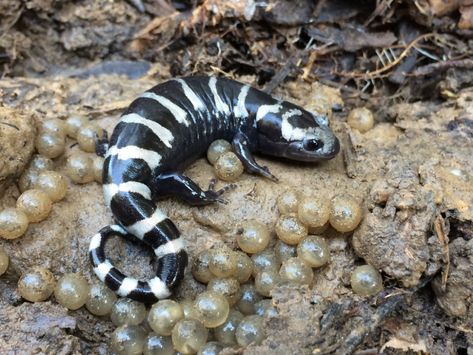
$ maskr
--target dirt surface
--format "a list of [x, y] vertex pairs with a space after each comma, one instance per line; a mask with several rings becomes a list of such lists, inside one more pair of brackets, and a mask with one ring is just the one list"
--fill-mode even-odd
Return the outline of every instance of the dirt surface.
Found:
[[[288, 188], [329, 199], [339, 193], [350, 193], [363, 204], [364, 218], [355, 233], [341, 234], [330, 228], [325, 232], [331, 251], [331, 263], [314, 271], [315, 281], [311, 288], [282, 285], [273, 291], [273, 302], [279, 315], [265, 319], [267, 338], [261, 345], [240, 349], [225, 349], [223, 353], [272, 354], [379, 353], [415, 352], [436, 354], [473, 353], [473, 265], [473, 66], [472, 2], [464, 1], [389, 2], [309, 1], [227, 2], [143, 1], [144, 12], [139, 11], [141, 1], [102, 1], [64, 2], [31, 0], [20, 3], [0, 0], [0, 72], [0, 208], [13, 207], [20, 193], [15, 181], [33, 153], [33, 140], [40, 121], [80, 114], [91, 118], [111, 133], [120, 115], [134, 97], [155, 84], [178, 75], [198, 73], [225, 75], [264, 89], [313, 110], [331, 115], [331, 125], [342, 143], [342, 152], [334, 159], [314, 166], [258, 157], [281, 180], [277, 183], [243, 173], [235, 189], [226, 194], [229, 203], [193, 208], [173, 199], [160, 204], [183, 234], [191, 260], [200, 251], [225, 244], [236, 248], [235, 235], [240, 221], [256, 216], [270, 227], [275, 244], [276, 197]], [[48, 220], [30, 225], [26, 235], [14, 241], [0, 240], [12, 261], [7, 273], [0, 278], [0, 348], [3, 353], [107, 353], [113, 325], [105, 318], [94, 317], [83, 309], [69, 313], [53, 300], [35, 304], [24, 301], [16, 291], [17, 280], [26, 268], [39, 265], [49, 268], [57, 278], [67, 272], [80, 272], [91, 282], [98, 282], [89, 265], [87, 251], [90, 237], [113, 219], [104, 204], [100, 184], [70, 185], [65, 199], [55, 204]], [[148, 277], [154, 272], [149, 253], [116, 238], [106, 247], [114, 262], [135, 277]], [[364, 300], [350, 290], [350, 273], [355, 267], [368, 262], [382, 272], [385, 289], [378, 295]], [[363, 134], [346, 125], [346, 115], [353, 106], [368, 106], [375, 114], [375, 127]], [[203, 187], [214, 177], [213, 168], [202, 158], [185, 172]], [[204, 289], [188, 272], [176, 298], [192, 298]], [[79, 148], [69, 139], [65, 155], [54, 160], [57, 171], [64, 171], [65, 159]]]

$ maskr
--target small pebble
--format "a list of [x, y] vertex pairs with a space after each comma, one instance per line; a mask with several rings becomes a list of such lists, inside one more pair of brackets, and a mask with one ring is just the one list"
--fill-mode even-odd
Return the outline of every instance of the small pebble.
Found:
[[152, 306], [149, 312], [148, 317], [148, 323], [153, 330], [156, 334], [164, 336], [170, 336], [174, 327], [178, 321], [184, 318], [184, 311], [182, 307], [178, 302], [171, 300], [160, 300]]
[[66, 168], [65, 166], [67, 176], [75, 183], [80, 184], [88, 183], [94, 180], [93, 168], [92, 159], [88, 155], [80, 153], [75, 153], [68, 158], [66, 162]]
[[210, 163], [210, 164], [215, 165], [215, 164], [221, 155], [228, 152], [231, 152], [232, 148], [230, 143], [227, 141], [222, 139], [218, 139], [211, 143], [207, 151], [207, 158]]
[[25, 191], [21, 194], [17, 200], [16, 205], [17, 209], [23, 211], [27, 215], [29, 222], [39, 222], [47, 218], [51, 210], [52, 206], [52, 202], [47, 193], [41, 190], [37, 189], [33, 189]]
[[110, 314], [114, 305], [117, 300], [115, 293], [102, 283], [98, 283], [91, 286], [89, 292], [89, 296], [87, 301], [85, 305], [89, 312], [93, 314], [98, 316], [102, 316]]
[[305, 262], [308, 266], [313, 267], [319, 267], [329, 262], [330, 258], [330, 252], [329, 247], [327, 243], [323, 238], [316, 236], [308, 236], [302, 240], [299, 244], [297, 248], [297, 254], [299, 258]]
[[148, 334], [148, 335], [145, 341], [144, 351], [144, 355], [174, 355], [175, 353], [172, 343], [172, 340], [170, 336], [162, 336], [152, 332]]
[[24, 273], [23, 273], [18, 282], [18, 291], [21, 296], [25, 299], [31, 302], [38, 302], [47, 300], [51, 295], [54, 290], [55, 285], [55, 281], [54, 276], [48, 269], [41, 267], [34, 267], [29, 269]]
[[264, 336], [263, 318], [257, 315], [251, 315], [244, 317], [238, 326], [236, 332], [236, 339], [239, 346], [245, 347], [251, 344], [258, 345], [264, 340], [265, 334]]
[[9, 264], [9, 257], [5, 250], [1, 245], [0, 247], [0, 276], [4, 274], [8, 268]]
[[371, 296], [379, 292], [383, 289], [383, 281], [380, 273], [373, 266], [369, 265], [363, 265], [355, 268], [351, 275], [351, 286], [354, 292], [359, 295], [363, 297]]
[[291, 190], [287, 190], [287, 191], [280, 195], [277, 200], [277, 206], [280, 213], [281, 214], [285, 214], [296, 213], [298, 209], [299, 201], [299, 194], [295, 191]]
[[349, 195], [338, 195], [332, 199], [331, 205], [329, 222], [334, 229], [340, 232], [349, 232], [354, 230], [359, 224], [362, 218], [362, 211], [361, 206], [356, 199]]
[[193, 319], [185, 319], [179, 321], [173, 329], [172, 334], [172, 340], [174, 349], [184, 354], [195, 354], [206, 344], [208, 336], [208, 331], [205, 327], [200, 321]]
[[102, 138], [106, 135], [104, 129], [99, 126], [95, 123], [90, 123], [86, 125], [81, 127], [80, 127], [77, 133], [76, 138], [78, 143], [81, 150], [91, 153], [95, 153], [96, 149], [96, 140]]
[[311, 268], [307, 265], [299, 258], [292, 258], [283, 262], [279, 272], [282, 280], [287, 281], [299, 285], [311, 285], [313, 278], [313, 272]]
[[35, 142], [35, 146], [39, 154], [51, 159], [56, 158], [63, 154], [65, 150], [65, 137], [60, 135], [52, 133], [46, 132], [44, 133], [40, 133], [36, 138]]
[[88, 298], [89, 294], [89, 286], [86, 280], [82, 275], [75, 273], [68, 273], [63, 276], [57, 281], [56, 286], [54, 290], [54, 294], [56, 299], [58, 303], [67, 308], [71, 310], [76, 310], [83, 306], [86, 302]]
[[348, 125], [362, 133], [366, 132], [373, 128], [374, 124], [374, 120], [373, 113], [369, 109], [365, 108], [356, 108], [351, 110], [348, 116], [347, 121]]
[[132, 325], [123, 325], [117, 328], [116, 328], [111, 337], [111, 348], [115, 355], [138, 355], [143, 353], [144, 348], [146, 339], [146, 335], [144, 331], [140, 326]]
[[268, 229], [266, 225], [256, 220], [249, 220], [244, 222], [243, 222], [237, 236], [237, 242], [239, 246], [244, 252], [252, 254], [259, 252], [263, 250], [268, 246], [270, 239], [270, 234]]
[[0, 212], [0, 237], [7, 239], [15, 239], [23, 235], [26, 231], [28, 227], [29, 223], [27, 215], [22, 211], [15, 208], [6, 208]]
[[294, 213], [287, 215], [281, 215], [277, 221], [275, 228], [276, 233], [279, 238], [280, 239], [287, 244], [292, 245], [297, 245], [302, 239], [308, 235], [308, 228], [300, 222], [299, 222]]
[[115, 303], [112, 308], [110, 316], [111, 321], [115, 326], [119, 326], [127, 324], [130, 325], [138, 325], [142, 323], [146, 316], [146, 310], [145, 305], [141, 303], [128, 298], [119, 298]]
[[232, 152], [228, 152], [221, 155], [218, 159], [215, 165], [216, 176], [217, 175], [219, 179], [226, 181], [230, 181], [231, 182], [236, 180], [242, 174], [244, 170], [243, 165], [237, 156]]
[[196, 298], [194, 305], [196, 311], [199, 315], [199, 320], [203, 323], [205, 327], [209, 328], [213, 328], [217, 327], [225, 322], [229, 313], [229, 304], [226, 298], [222, 295], [212, 291], [206, 291], [199, 294]]

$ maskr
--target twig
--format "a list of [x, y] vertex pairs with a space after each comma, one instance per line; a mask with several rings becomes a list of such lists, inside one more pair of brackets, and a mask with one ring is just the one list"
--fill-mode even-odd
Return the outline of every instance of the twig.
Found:
[[401, 61], [418, 42], [427, 38], [435, 36], [435, 33], [430, 33], [419, 36], [410, 43], [406, 47], [396, 59], [385, 66], [379, 69], [372, 71], [363, 73], [361, 72], [352, 72], [348, 73], [344, 72], [338, 72], [340, 73], [334, 72], [333, 74], [346, 77], [354, 78], [359, 77], [367, 79], [377, 77], [399, 64]]
[[473, 68], [473, 59], [465, 59], [461, 60], [450, 60], [429, 64], [418, 68], [408, 75], [415, 76], [422, 76], [429, 75], [435, 72], [443, 72], [451, 68], [469, 69]]

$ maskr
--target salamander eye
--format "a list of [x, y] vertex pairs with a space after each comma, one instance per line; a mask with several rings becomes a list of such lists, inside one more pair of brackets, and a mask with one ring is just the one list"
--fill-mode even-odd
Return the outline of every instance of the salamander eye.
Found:
[[315, 139], [308, 139], [310, 140], [305, 140], [303, 144], [304, 145], [304, 149], [308, 151], [314, 151], [319, 149], [323, 147], [323, 142], [319, 140]]

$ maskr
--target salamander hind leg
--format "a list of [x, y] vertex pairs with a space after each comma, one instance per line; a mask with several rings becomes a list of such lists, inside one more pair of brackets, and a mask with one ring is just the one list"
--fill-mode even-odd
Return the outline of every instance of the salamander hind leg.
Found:
[[204, 191], [192, 180], [188, 177], [184, 175], [176, 173], [171, 174], [162, 174], [153, 178], [153, 197], [156, 199], [160, 199], [165, 197], [174, 196], [182, 199], [193, 206], [207, 205], [215, 202], [226, 203], [226, 201], [221, 196], [227, 191], [236, 187], [233, 183], [225, 186], [221, 189], [215, 191], [215, 179], [211, 180], [208, 190]]

